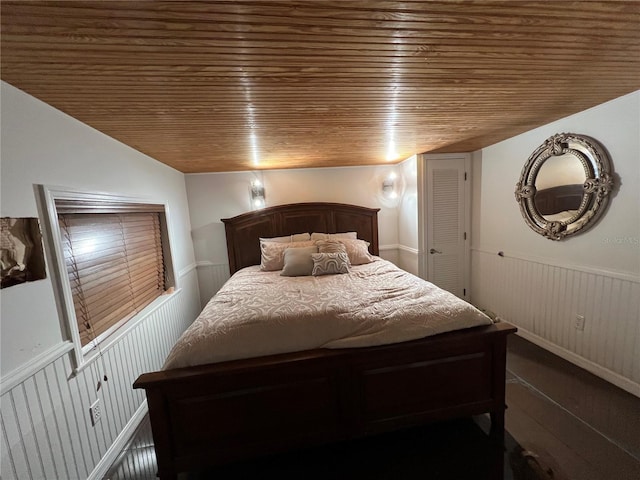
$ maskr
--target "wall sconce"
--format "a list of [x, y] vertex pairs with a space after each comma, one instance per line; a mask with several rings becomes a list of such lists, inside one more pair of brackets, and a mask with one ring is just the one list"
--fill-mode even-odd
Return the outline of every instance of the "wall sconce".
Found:
[[265, 205], [265, 190], [263, 184], [259, 180], [255, 180], [251, 182], [250, 190], [251, 204], [255, 210], [256, 209], [263, 208]]
[[396, 199], [398, 196], [396, 185], [397, 174], [395, 172], [391, 172], [387, 177], [385, 177], [382, 183], [382, 194], [384, 198], [389, 199]]

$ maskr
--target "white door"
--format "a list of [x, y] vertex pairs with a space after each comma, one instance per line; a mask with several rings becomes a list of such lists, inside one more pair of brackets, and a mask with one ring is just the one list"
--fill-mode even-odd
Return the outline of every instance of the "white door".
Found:
[[466, 208], [466, 179], [465, 167], [468, 159], [464, 155], [450, 158], [435, 159], [425, 155], [426, 165], [425, 199], [426, 203], [426, 242], [425, 249], [427, 272], [427, 280], [452, 293], [461, 298], [467, 298], [466, 280], [465, 276], [466, 270], [465, 265], [467, 257]]

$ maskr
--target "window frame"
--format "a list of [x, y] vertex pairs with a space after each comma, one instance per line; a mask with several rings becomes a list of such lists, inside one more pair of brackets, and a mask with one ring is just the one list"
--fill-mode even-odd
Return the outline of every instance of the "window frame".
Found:
[[[74, 372], [79, 372], [98, 358], [101, 350], [118, 341], [127, 331], [179, 291], [178, 279], [174, 267], [175, 263], [171, 235], [169, 209], [167, 202], [159, 202], [149, 198], [128, 196], [110, 193], [97, 193], [62, 187], [43, 185], [36, 185], [36, 196], [42, 222], [43, 235], [47, 259], [50, 267], [50, 276], [54, 290], [54, 295], [64, 338], [73, 344]], [[58, 220], [57, 200], [75, 201], [96, 204], [104, 203], [114, 209], [120, 203], [124, 209], [126, 205], [139, 204], [162, 206], [164, 210], [160, 215], [161, 231], [166, 282], [165, 290], [173, 293], [160, 295], [136, 314], [119, 321], [83, 347], [81, 342], [75, 310], [71, 285], [67, 272], [60, 226]]]

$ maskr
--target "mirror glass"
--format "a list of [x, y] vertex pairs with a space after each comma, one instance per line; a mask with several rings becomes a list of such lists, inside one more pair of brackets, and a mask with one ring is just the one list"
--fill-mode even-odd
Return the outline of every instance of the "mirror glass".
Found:
[[544, 161], [537, 174], [535, 180], [536, 193], [534, 198], [535, 206], [546, 221], [565, 221], [577, 214], [583, 199], [583, 186], [588, 174], [581, 160], [576, 155], [569, 153], [549, 157]]
[[525, 164], [519, 181], [516, 186], [515, 195], [525, 222], [536, 232], [552, 240], [559, 240], [565, 237], [585, 230], [592, 225], [603, 212], [614, 184], [608, 155], [604, 147], [593, 138], [583, 135], [562, 132], [549, 138], [533, 152]]

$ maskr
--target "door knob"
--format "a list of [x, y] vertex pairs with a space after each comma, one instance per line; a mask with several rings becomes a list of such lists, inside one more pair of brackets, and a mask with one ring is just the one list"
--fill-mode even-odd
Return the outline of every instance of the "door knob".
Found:
[[441, 254], [442, 252], [437, 250], [433, 248], [430, 249], [430, 254]]

